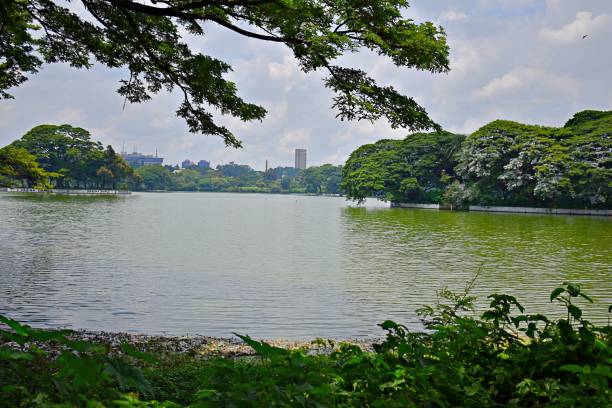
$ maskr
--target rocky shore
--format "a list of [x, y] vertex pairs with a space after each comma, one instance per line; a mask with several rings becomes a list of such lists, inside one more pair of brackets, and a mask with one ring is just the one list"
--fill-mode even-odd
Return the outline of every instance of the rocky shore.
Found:
[[[167, 336], [98, 331], [77, 330], [67, 332], [67, 337], [73, 340], [78, 340], [108, 345], [112, 353], [121, 353], [121, 345], [128, 343], [141, 352], [160, 353], [179, 353], [204, 357], [211, 356], [234, 357], [248, 356], [256, 354], [254, 350], [238, 338], [218, 338], [199, 335], [187, 336]], [[359, 346], [364, 351], [373, 351], [374, 340], [348, 340], [344, 341], [328, 340], [298, 341], [279, 339], [265, 340], [270, 345], [287, 349], [304, 349], [310, 354], [329, 354], [342, 343], [348, 343]], [[36, 344], [39, 348], [52, 354], [63, 347], [55, 342]], [[8, 345], [12, 348], [19, 348], [16, 344], [3, 344], [0, 338], [0, 346]]]

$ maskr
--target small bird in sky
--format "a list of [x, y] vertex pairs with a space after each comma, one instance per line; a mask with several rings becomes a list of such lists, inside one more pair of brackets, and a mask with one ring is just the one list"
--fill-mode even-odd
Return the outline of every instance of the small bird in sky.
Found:
[[582, 36], [582, 38], [583, 40], [587, 38], [588, 36], [588, 34], [586, 34]]

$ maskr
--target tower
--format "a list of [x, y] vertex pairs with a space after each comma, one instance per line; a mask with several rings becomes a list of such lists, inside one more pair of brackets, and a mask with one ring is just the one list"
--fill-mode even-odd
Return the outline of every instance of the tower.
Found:
[[295, 149], [295, 166], [293, 166], [297, 169], [306, 169], [307, 167], [307, 150], [305, 149]]

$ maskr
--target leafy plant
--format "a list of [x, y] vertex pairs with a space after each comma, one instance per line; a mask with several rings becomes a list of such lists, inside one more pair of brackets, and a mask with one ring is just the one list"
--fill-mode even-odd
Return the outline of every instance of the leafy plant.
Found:
[[[305, 349], [288, 350], [242, 335], [237, 335], [255, 351], [255, 356], [236, 358], [179, 354], [158, 354], [155, 359], [128, 345], [121, 348], [142, 370], [120, 357], [109, 355], [105, 345], [71, 341], [68, 333], [37, 330], [3, 317], [10, 330], [1, 331], [4, 342], [0, 352], [0, 377], [5, 406], [66, 404], [70, 406], [95, 406], [101, 404], [123, 407], [243, 407], [318, 407], [329, 406], [350, 407], [365, 406], [374, 407], [531, 406], [596, 407], [611, 406], [610, 385], [612, 379], [611, 326], [599, 327], [586, 320], [579, 303], [593, 301], [577, 284], [568, 282], [551, 292], [550, 301], [561, 305], [567, 312], [565, 319], [554, 320], [540, 314], [529, 314], [515, 297], [504, 294], [491, 294], [489, 307], [480, 318], [474, 316], [473, 299], [468, 293], [473, 282], [459, 295], [443, 289], [437, 304], [419, 310], [426, 331], [412, 331], [407, 326], [391, 321], [380, 323], [387, 336], [371, 352], [349, 343], [315, 341], [318, 346], [332, 347], [325, 353], [312, 353]], [[66, 348], [55, 357], [37, 347], [39, 342], [57, 342]]]
[[[11, 330], [0, 330], [0, 337], [4, 344], [0, 348], [0, 378], [4, 379], [4, 384], [0, 389], [10, 395], [16, 393], [31, 399], [32, 404], [35, 400], [47, 400], [61, 402], [82, 403], [119, 397], [120, 391], [135, 390], [144, 395], [151, 395], [152, 389], [139, 368], [126, 361], [124, 357], [110, 354], [108, 345], [72, 340], [69, 331], [52, 331], [35, 329], [0, 315], [0, 322], [8, 326]], [[152, 357], [137, 351], [130, 345], [123, 345], [126, 354], [134, 358], [150, 361]], [[45, 351], [38, 345], [45, 343], [54, 345], [53, 352]], [[17, 346], [9, 347], [6, 343]]]

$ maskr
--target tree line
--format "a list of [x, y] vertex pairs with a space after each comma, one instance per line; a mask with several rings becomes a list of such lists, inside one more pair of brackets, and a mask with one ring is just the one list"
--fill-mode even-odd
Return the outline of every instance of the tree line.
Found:
[[181, 169], [177, 167], [156, 165], [132, 169], [122, 157], [116, 153], [110, 145], [105, 148], [101, 143], [93, 140], [87, 130], [66, 125], [39, 125], [27, 132], [23, 137], [0, 149], [0, 186], [47, 189], [52, 188], [99, 188], [128, 189], [144, 191], [158, 190], [175, 191], [215, 191], [240, 192], [285, 193], [340, 194], [341, 167], [328, 164], [301, 170], [290, 167], [276, 167], [263, 172], [257, 171], [246, 165], [231, 163], [220, 165], [215, 169], [196, 167]]
[[411, 134], [403, 140], [383, 140], [360, 147], [351, 154], [343, 169], [341, 188], [345, 190], [347, 197], [359, 201], [371, 196], [394, 202], [413, 202], [451, 204], [458, 208], [472, 204], [480, 205], [536, 206], [564, 208], [609, 208], [612, 186], [612, 112], [592, 111], [577, 112], [562, 128], [527, 125], [509, 121], [499, 120], [490, 123], [468, 136], [442, 132]]
[[142, 183], [137, 187], [141, 190], [197, 191], [272, 193], [341, 194], [340, 186], [342, 166], [336, 166], [329, 164], [314, 166], [302, 170], [291, 167], [280, 167], [269, 169], [265, 171], [256, 171], [249, 166], [231, 162], [227, 164], [219, 165], [214, 169], [208, 168], [195, 167], [184, 169], [178, 169], [172, 166], [155, 165], [138, 168], [135, 172], [142, 179]]

